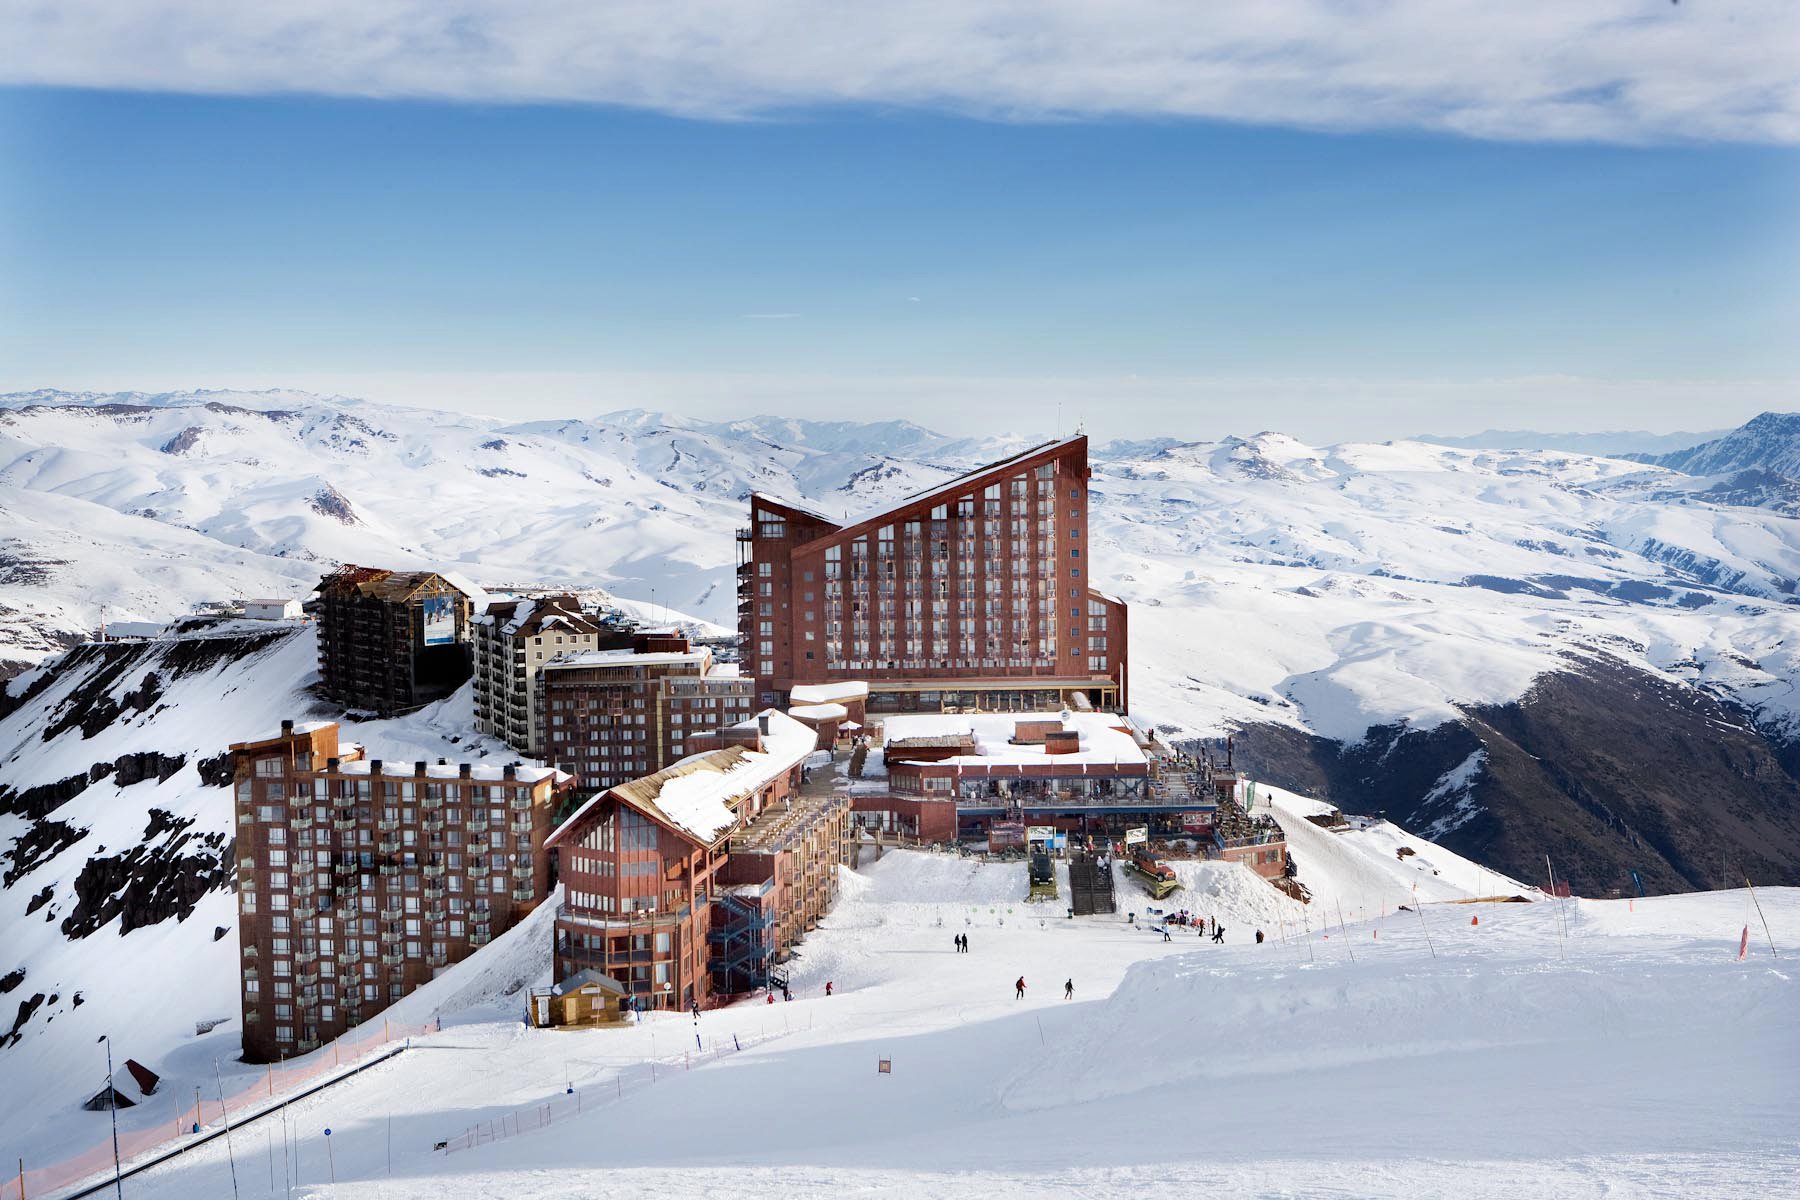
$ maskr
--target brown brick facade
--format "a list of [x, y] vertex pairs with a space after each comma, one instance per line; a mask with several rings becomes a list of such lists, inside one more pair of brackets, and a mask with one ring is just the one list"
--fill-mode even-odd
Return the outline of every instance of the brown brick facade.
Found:
[[1019, 710], [1067, 704], [1122, 709], [1126, 703], [1125, 607], [1095, 590], [1088, 536], [1089, 473], [1086, 437], [1074, 437], [993, 464], [846, 527], [759, 493], [751, 498], [751, 525], [739, 531], [739, 622], [745, 673], [755, 677], [758, 703], [784, 703], [794, 685], [866, 680], [871, 712], [967, 707]]
[[543, 757], [582, 778], [584, 789], [605, 789], [658, 771], [700, 748], [693, 739], [749, 718], [752, 712], [751, 680], [715, 670], [710, 650], [693, 648], [679, 635], [638, 633], [629, 648], [573, 654], [543, 664], [536, 691], [544, 737]]
[[548, 894], [551, 883], [543, 845], [557, 809], [574, 785], [569, 775], [541, 768], [383, 762], [367, 758], [355, 744], [340, 744], [335, 723], [285, 729], [277, 738], [233, 745], [245, 1058], [256, 1063], [306, 1053], [382, 1010], [521, 920]]

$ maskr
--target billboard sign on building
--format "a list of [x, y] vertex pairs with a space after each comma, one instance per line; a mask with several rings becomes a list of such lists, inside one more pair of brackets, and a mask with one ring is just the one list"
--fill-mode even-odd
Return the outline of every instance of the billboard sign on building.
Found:
[[454, 597], [447, 594], [423, 597], [422, 605], [423, 627], [423, 645], [430, 646], [454, 644], [456, 638]]
[[1146, 843], [1148, 839], [1148, 831], [1147, 826], [1130, 827], [1125, 831], [1124, 842], [1127, 846]]

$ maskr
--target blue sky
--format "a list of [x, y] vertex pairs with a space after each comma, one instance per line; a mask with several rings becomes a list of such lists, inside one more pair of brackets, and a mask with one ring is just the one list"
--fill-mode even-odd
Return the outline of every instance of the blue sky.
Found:
[[297, 386], [530, 417], [646, 405], [716, 416], [752, 409], [824, 416], [845, 406], [894, 409], [952, 433], [1037, 424], [1055, 402], [1103, 434], [1248, 432], [1271, 425], [1318, 438], [1506, 427], [1709, 429], [1800, 398], [1800, 153], [1790, 146], [1681, 138], [1642, 144], [1474, 139], [1434, 130], [1312, 130], [1155, 114], [1016, 121], [873, 104], [794, 106], [773, 115], [667, 115], [618, 105], [295, 96], [217, 96], [40, 86], [0, 90], [0, 389]]

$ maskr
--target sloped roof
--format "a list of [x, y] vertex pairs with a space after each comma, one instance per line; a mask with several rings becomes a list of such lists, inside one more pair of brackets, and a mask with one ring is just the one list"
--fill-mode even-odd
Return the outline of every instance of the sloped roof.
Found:
[[608, 795], [701, 845], [713, 846], [738, 823], [738, 806], [759, 789], [801, 763], [816, 748], [815, 730], [771, 708], [758, 715], [769, 724], [759, 751], [736, 744], [690, 756], [658, 772], [619, 785], [590, 800], [553, 831], [545, 843], [548, 848], [581, 822]]
[[552, 994], [560, 997], [586, 986], [597, 985], [614, 994], [625, 994], [626, 988], [615, 979], [593, 968], [586, 968], [553, 985]]
[[484, 590], [462, 578], [451, 573], [428, 571], [411, 571], [401, 572], [346, 564], [323, 579], [319, 587], [320, 594], [354, 592], [390, 602], [403, 602], [421, 589], [436, 581], [470, 598], [478, 608], [485, 607], [489, 597]]

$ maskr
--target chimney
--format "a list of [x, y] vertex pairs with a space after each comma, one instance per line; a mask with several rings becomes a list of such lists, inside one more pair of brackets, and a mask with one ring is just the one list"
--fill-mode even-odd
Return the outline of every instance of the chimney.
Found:
[[291, 719], [282, 719], [280, 726], [282, 736], [290, 736], [294, 733], [295, 722]]
[[758, 726], [759, 734], [766, 736], [770, 733], [770, 722], [769, 715], [765, 712], [758, 715]]
[[414, 764], [414, 776], [422, 777], [427, 774], [427, 764], [425, 760], [417, 760]]
[[332, 757], [327, 759], [326, 771], [332, 773], [336, 773], [339, 769], [340, 759], [336, 757]]
[[380, 759], [372, 759], [370, 762], [370, 772], [371, 776], [379, 776], [383, 770], [383, 761]]
[[466, 762], [458, 764], [458, 778], [467, 780], [472, 777], [472, 765]]
[[516, 763], [506, 763], [503, 768], [503, 779], [512, 780], [516, 778]]

